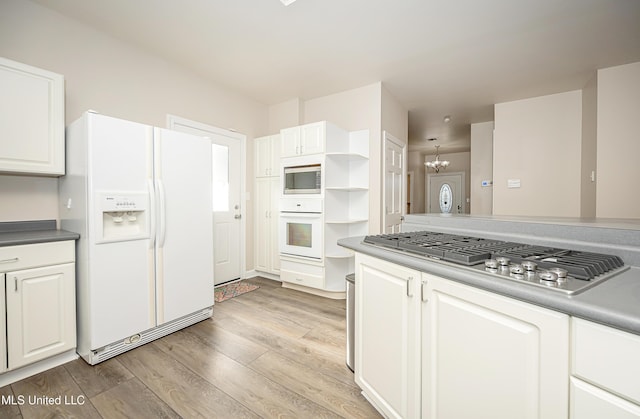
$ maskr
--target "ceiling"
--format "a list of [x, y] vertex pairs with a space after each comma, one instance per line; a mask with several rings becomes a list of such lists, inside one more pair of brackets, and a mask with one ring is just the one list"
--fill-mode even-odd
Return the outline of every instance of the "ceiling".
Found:
[[[267, 105], [277, 104], [293, 98], [310, 99], [382, 81], [387, 90], [409, 111], [409, 132], [410, 150], [433, 150], [433, 143], [426, 138], [436, 138], [442, 152], [469, 150], [470, 123], [493, 121], [493, 104], [582, 88], [598, 69], [640, 61], [640, 0], [299, 0], [286, 7], [278, 0], [33, 0], [36, 2], [179, 64], [233, 90]], [[445, 115], [451, 115], [451, 123], [442, 122]]]

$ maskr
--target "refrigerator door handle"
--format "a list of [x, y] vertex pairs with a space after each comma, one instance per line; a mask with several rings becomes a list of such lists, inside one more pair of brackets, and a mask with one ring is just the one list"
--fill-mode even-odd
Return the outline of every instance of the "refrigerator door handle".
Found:
[[162, 180], [157, 180], [159, 196], [159, 205], [158, 205], [160, 218], [159, 223], [160, 227], [159, 232], [159, 242], [158, 247], [163, 247], [164, 245], [166, 233], [166, 221], [165, 192], [164, 185]]
[[155, 203], [156, 199], [155, 194], [155, 189], [152, 180], [147, 180], [149, 195], [149, 223], [150, 235], [149, 248], [153, 248], [155, 246], [156, 234], [156, 218]]

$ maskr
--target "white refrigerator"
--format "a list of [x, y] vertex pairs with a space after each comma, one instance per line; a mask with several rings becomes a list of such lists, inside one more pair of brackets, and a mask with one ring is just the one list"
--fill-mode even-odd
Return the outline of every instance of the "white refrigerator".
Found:
[[61, 228], [81, 234], [77, 246], [77, 299], [78, 353], [92, 365], [207, 318], [211, 317], [214, 298], [212, 218], [211, 141], [205, 138], [105, 116], [89, 111], [68, 127], [66, 133], [67, 173], [59, 182]]

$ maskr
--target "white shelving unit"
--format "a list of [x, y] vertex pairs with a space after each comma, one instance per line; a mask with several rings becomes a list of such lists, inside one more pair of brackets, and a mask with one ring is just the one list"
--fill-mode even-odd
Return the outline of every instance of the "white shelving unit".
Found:
[[325, 219], [324, 240], [325, 290], [345, 292], [345, 276], [354, 271], [354, 252], [336, 245], [339, 239], [352, 236], [366, 235], [368, 231], [369, 209], [369, 130], [350, 132], [348, 141], [333, 145], [333, 150], [328, 143], [325, 155], [324, 178], [324, 211]]

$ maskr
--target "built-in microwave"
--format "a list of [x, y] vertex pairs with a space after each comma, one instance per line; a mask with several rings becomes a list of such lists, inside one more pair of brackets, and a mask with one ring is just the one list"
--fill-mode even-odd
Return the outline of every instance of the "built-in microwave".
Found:
[[322, 186], [322, 165], [319, 163], [315, 163], [311, 164], [304, 164], [300, 165], [284, 166], [283, 171], [283, 194], [287, 195], [292, 194], [321, 194]]

